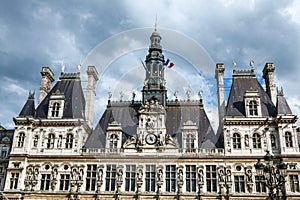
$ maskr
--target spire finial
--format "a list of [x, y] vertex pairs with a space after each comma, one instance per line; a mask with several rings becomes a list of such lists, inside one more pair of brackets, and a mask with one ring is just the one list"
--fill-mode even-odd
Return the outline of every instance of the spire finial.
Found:
[[233, 61], [232, 59], [233, 69], [236, 70], [237, 65], [234, 59]]
[[156, 13], [155, 26], [155, 33], [157, 30], [157, 15]]

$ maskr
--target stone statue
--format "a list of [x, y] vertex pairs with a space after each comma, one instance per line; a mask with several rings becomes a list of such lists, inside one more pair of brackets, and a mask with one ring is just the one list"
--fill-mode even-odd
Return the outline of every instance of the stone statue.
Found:
[[137, 182], [142, 182], [143, 174], [143, 173], [142, 169], [139, 169], [137, 175]]
[[252, 173], [250, 169], [248, 169], [246, 174], [247, 176], [247, 182], [251, 183], [253, 181], [252, 178]]
[[178, 179], [181, 183], [183, 180], [183, 172], [181, 168], [178, 173]]
[[102, 181], [103, 179], [103, 169], [99, 169], [98, 172], [98, 181]]
[[163, 172], [161, 168], [158, 173], [158, 182], [163, 182]]
[[204, 174], [202, 169], [199, 169], [198, 172], [198, 181], [200, 182], [204, 182]]
[[122, 180], [123, 173], [122, 169], [119, 169], [118, 174], [118, 181], [121, 182]]
[[57, 173], [58, 175], [57, 169], [54, 169], [52, 172], [52, 178], [53, 180], [57, 180]]
[[226, 173], [226, 180], [227, 182], [231, 182], [231, 171], [228, 169]]
[[220, 171], [219, 169], [218, 179], [219, 177], [219, 182], [224, 182], [224, 172], [222, 168]]

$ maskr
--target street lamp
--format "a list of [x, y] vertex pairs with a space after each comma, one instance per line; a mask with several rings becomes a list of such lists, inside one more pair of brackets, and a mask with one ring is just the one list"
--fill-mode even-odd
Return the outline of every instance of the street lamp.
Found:
[[[273, 162], [276, 161], [273, 156], [267, 151], [266, 156], [265, 154], [264, 159], [266, 164], [264, 165], [261, 161], [261, 159], [258, 159], [258, 162], [254, 165], [257, 173], [258, 175], [263, 177], [265, 181], [266, 186], [269, 190], [269, 199], [272, 200], [278, 199], [280, 198], [279, 193], [280, 190], [282, 194], [282, 199], [286, 200], [285, 183], [285, 178], [287, 175], [287, 165], [284, 163], [282, 158], [280, 159], [278, 164], [277, 165]], [[276, 193], [274, 193], [274, 189], [276, 189]]]

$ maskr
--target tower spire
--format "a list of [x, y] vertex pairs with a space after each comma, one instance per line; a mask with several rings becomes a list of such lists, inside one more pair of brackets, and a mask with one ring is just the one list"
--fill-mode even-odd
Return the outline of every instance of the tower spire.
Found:
[[145, 69], [146, 75], [142, 92], [143, 92], [143, 103], [146, 103], [146, 101], [149, 101], [154, 98], [158, 100], [163, 106], [166, 104], [166, 88], [165, 84], [166, 82], [164, 78], [164, 62], [165, 64], [164, 56], [162, 53], [162, 48], [160, 42], [162, 38], [161, 38], [160, 34], [156, 31], [157, 25], [157, 20], [156, 18], [155, 27], [155, 31], [151, 34], [150, 39], [151, 43], [145, 61], [145, 66], [143, 65]]

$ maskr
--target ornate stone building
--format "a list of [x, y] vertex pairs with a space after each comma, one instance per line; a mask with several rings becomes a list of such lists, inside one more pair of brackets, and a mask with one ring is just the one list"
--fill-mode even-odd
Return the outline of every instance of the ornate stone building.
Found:
[[293, 115], [283, 94], [282, 90], [277, 92], [274, 80], [274, 66], [271, 62], [266, 64], [263, 71], [266, 87], [266, 91], [257, 79], [253, 69], [246, 71], [234, 70], [229, 97], [225, 102], [224, 87], [224, 64], [217, 64], [215, 73], [218, 87], [219, 130], [215, 133], [206, 114], [202, 99], [191, 100], [188, 90], [188, 98], [184, 101], [176, 99], [172, 101], [167, 100], [166, 80], [164, 76], [165, 60], [160, 42], [161, 36], [155, 30], [150, 37], [151, 43], [145, 61], [145, 77], [141, 101], [135, 101], [134, 96], [131, 101], [120, 101], [114, 102], [109, 99], [104, 113], [93, 130], [94, 106], [98, 76], [96, 68], [92, 66], [87, 68], [88, 84], [86, 94], [83, 93], [79, 72], [74, 74], [62, 73], [53, 87], [54, 75], [50, 68], [42, 67], [42, 80], [38, 104], [35, 108], [33, 94], [30, 95], [18, 117], [14, 118], [15, 126], [14, 137], [7, 170], [4, 192], [5, 198], [42, 199], [158, 199], [266, 199], [269, 193], [264, 177], [256, 170], [255, 165], [268, 151], [275, 156], [274, 162], [278, 163], [281, 158], [287, 165], [286, 184], [275, 183], [279, 186], [273, 190], [283, 199], [300, 199], [298, 176], [300, 171], [299, 148], [296, 126], [297, 116]]

